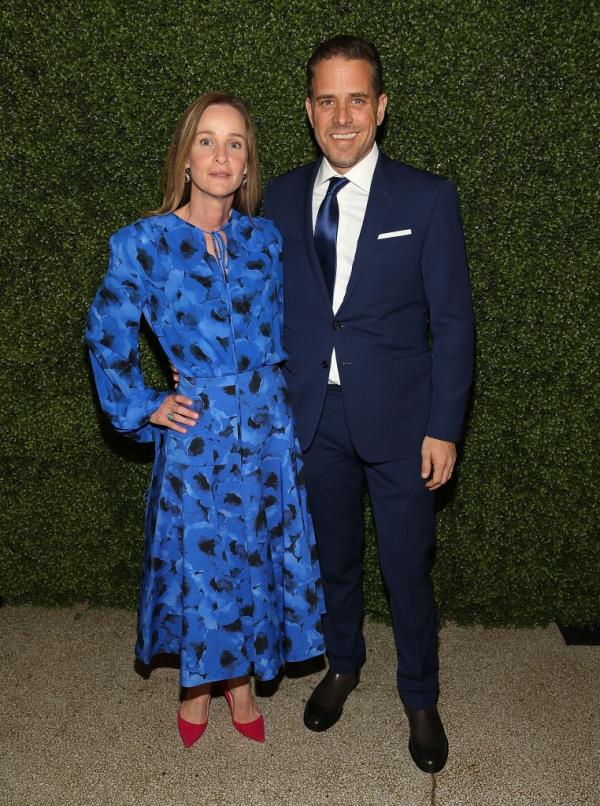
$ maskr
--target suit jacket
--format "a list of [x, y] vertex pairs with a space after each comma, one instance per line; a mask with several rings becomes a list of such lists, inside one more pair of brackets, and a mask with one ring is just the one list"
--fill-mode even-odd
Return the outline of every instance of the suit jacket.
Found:
[[[312, 220], [312, 192], [320, 161], [298, 168], [273, 180], [265, 189], [264, 214], [275, 222], [284, 237], [283, 255], [285, 299], [284, 344], [289, 356], [285, 368], [301, 448], [307, 450], [315, 436], [326, 392], [331, 354], [335, 346], [349, 430], [357, 452], [368, 462], [379, 462], [410, 455], [426, 435], [454, 442], [460, 438], [472, 376], [473, 346], [473, 315], [463, 234], [457, 195], [452, 182], [395, 161], [380, 153], [374, 175], [347, 291], [339, 310], [334, 315], [313, 241]], [[381, 239], [380, 233], [405, 233]]]

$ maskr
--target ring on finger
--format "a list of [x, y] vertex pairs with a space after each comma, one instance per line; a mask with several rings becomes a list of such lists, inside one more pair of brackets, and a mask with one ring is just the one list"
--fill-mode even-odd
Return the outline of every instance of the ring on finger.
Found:
[[173, 422], [175, 419], [175, 414], [173, 410], [167, 414], [167, 419], [171, 422]]

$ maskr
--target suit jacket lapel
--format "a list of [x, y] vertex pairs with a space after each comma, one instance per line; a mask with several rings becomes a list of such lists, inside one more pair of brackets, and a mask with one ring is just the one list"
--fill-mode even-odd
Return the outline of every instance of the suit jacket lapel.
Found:
[[373, 176], [363, 223], [358, 241], [353, 265], [345, 296], [338, 311], [338, 316], [342, 313], [357, 285], [372, 255], [372, 251], [385, 220], [392, 200], [391, 190], [388, 185], [385, 169], [386, 156], [380, 153]]
[[314, 184], [320, 166], [321, 160], [317, 160], [313, 165], [311, 170], [307, 174], [307, 182], [304, 197], [298, 200], [301, 206], [300, 215], [300, 220], [303, 226], [303, 239], [306, 245], [309, 261], [318, 287], [325, 303], [330, 310], [331, 308], [331, 302], [321, 266], [314, 244], [314, 238], [312, 218], [312, 205]]

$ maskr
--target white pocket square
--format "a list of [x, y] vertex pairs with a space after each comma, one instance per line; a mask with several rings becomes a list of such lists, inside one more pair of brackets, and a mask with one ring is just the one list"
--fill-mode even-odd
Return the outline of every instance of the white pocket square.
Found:
[[382, 233], [378, 234], [378, 240], [404, 236], [412, 235], [412, 229], [403, 229], [405, 230], [400, 230]]

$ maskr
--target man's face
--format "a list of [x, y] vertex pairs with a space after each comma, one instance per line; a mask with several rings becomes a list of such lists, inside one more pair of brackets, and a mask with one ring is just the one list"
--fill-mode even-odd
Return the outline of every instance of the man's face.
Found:
[[372, 66], [365, 60], [334, 57], [318, 62], [314, 69], [312, 99], [306, 98], [306, 110], [320, 148], [331, 164], [340, 174], [344, 174], [364, 157], [372, 148], [378, 126], [382, 123], [388, 98], [384, 93], [377, 97], [372, 86]]

